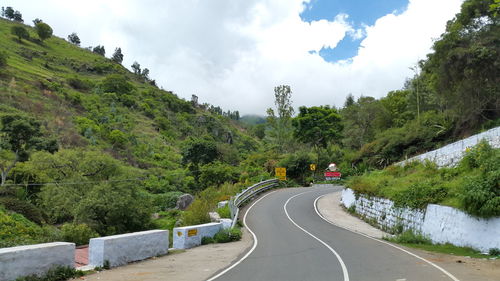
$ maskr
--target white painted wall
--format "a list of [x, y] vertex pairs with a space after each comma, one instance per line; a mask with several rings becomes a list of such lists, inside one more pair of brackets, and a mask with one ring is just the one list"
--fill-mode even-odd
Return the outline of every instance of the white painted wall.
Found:
[[46, 273], [51, 268], [55, 266], [61, 266], [74, 267], [75, 243], [57, 242], [53, 243], [49, 243], [5, 248], [0, 248], [0, 281], [16, 280], [16, 278], [33, 274], [42, 275]]
[[395, 165], [403, 165], [409, 162], [429, 160], [436, 163], [438, 167], [453, 166], [457, 164], [461, 160], [466, 149], [472, 147], [476, 145], [483, 139], [489, 142], [490, 145], [495, 148], [500, 148], [500, 127], [497, 127], [454, 143], [445, 146], [439, 149], [432, 151], [413, 157], [401, 162], [400, 162]]
[[169, 237], [168, 230], [151, 230], [149, 231], [137, 232], [133, 233], [118, 235], [96, 238], [91, 238], [89, 246], [89, 264], [93, 266], [102, 266], [107, 259], [112, 267], [126, 264], [130, 262], [147, 259], [148, 258], [167, 254], [169, 246]]
[[201, 241], [202, 237], [212, 237], [223, 228], [223, 222], [217, 223], [210, 223], [190, 226], [182, 227], [178, 227], [173, 229], [173, 247], [177, 249], [185, 249], [195, 247], [201, 245]]
[[449, 242], [458, 246], [466, 246], [478, 249], [483, 252], [487, 252], [491, 248], [500, 248], [500, 217], [487, 219], [477, 218], [471, 216], [460, 210], [451, 207], [429, 204], [426, 210], [426, 214], [422, 229], [422, 232], [427, 235], [436, 243], [445, 243]]
[[342, 191], [341, 203], [347, 208], [354, 205], [357, 213], [369, 219], [375, 219], [382, 229], [391, 228], [400, 223], [403, 225], [403, 229], [412, 229], [427, 236], [435, 243], [450, 243], [459, 246], [468, 246], [479, 250], [485, 252], [492, 248], [500, 248], [500, 217], [487, 219], [473, 217], [460, 210], [451, 207], [432, 204], [429, 204], [425, 210], [416, 210], [405, 208], [395, 208], [392, 201], [384, 198], [372, 197], [361, 195], [356, 199], [354, 193], [351, 189], [346, 189]]

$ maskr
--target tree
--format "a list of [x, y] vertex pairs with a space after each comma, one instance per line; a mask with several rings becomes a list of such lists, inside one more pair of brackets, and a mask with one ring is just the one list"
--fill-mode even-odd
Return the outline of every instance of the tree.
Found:
[[314, 106], [308, 108], [303, 106], [299, 108], [299, 115], [292, 120], [292, 123], [295, 129], [294, 134], [297, 139], [302, 142], [311, 144], [315, 147], [321, 147], [326, 148], [329, 143], [339, 141], [341, 138], [342, 127], [340, 115], [335, 108], [331, 108], [328, 106], [319, 106], [321, 107]]
[[52, 28], [47, 24], [43, 22], [40, 22], [35, 25], [35, 30], [37, 33], [41, 41], [43, 41], [51, 37], [53, 32]]
[[36, 24], [43, 22], [41, 19], [37, 18], [36, 18], [32, 21], [35, 26], [36, 26]]
[[15, 11], [13, 15], [13, 20], [17, 22], [22, 22], [20, 23], [24, 22], [23, 17], [22, 19], [22, 15], [19, 11]]
[[131, 93], [135, 88], [127, 79], [125, 76], [118, 74], [114, 74], [107, 76], [103, 81], [101, 85], [103, 91], [107, 93], [115, 93], [119, 95], [123, 95]]
[[134, 74], [139, 75], [141, 74], [141, 69], [140, 65], [137, 61], [133, 61], [135, 62], [131, 65], [131, 67], [133, 70]]
[[434, 53], [428, 55], [428, 59], [424, 63], [422, 68], [423, 72], [431, 77], [431, 84], [438, 96], [445, 100], [450, 113], [454, 118], [457, 124], [456, 128], [460, 131], [467, 132], [471, 129], [476, 128], [485, 121], [494, 120], [500, 117], [500, 61], [500, 21], [495, 6], [491, 9], [490, 4], [495, 5], [493, 0], [467, 0], [462, 4], [461, 11], [454, 19], [447, 24], [446, 32], [433, 44]]
[[67, 38], [69, 42], [77, 46], [80, 46], [81, 41], [80, 40], [80, 39], [77, 34], [73, 32], [74, 33], [69, 34]]
[[20, 41], [23, 39], [29, 39], [30, 37], [29, 32], [22, 26], [15, 25], [17, 26], [12, 26], [11, 30], [11, 34], [17, 36], [19, 41]]
[[149, 79], [149, 72], [150, 72], [148, 68], [144, 68], [141, 73], [142, 74], [140, 74], [142, 78], [146, 81], [150, 80]]
[[2, 11], [2, 15], [8, 19], [10, 19], [10, 20], [14, 19], [14, 14], [15, 12], [13, 8], [11, 7], [7, 7], [3, 10]]
[[105, 56], [105, 50], [104, 46], [98, 45], [99, 46], [94, 47], [92, 51], [95, 53], [96, 53], [102, 56]]
[[114, 53], [113, 54], [111, 58], [111, 60], [117, 63], [121, 64], [123, 60], [124, 54], [123, 56], [121, 48], [117, 47], [119, 48], [116, 48]]
[[12, 169], [18, 162], [28, 160], [29, 154], [32, 150], [45, 150], [51, 152], [57, 151], [58, 147], [57, 142], [54, 140], [41, 139], [42, 135], [39, 122], [34, 119], [20, 115], [14, 114], [8, 114], [0, 117], [1, 124], [0, 133], [0, 153], [4, 156], [0, 158], [1, 187], [5, 184], [7, 177]]
[[270, 107], [267, 111], [268, 116], [267, 120], [270, 127], [269, 133], [268, 135], [270, 140], [280, 149], [285, 151], [289, 149], [288, 145], [290, 145], [293, 140], [293, 132], [291, 122], [291, 118], [294, 112], [292, 105], [291, 96], [292, 92], [289, 85], [282, 85], [274, 88], [275, 96], [275, 104], [277, 112], [277, 115], [275, 115], [275, 111]]

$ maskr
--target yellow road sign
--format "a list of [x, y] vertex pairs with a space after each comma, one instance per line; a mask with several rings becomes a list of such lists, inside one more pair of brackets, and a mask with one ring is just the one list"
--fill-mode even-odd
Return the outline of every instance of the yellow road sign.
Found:
[[316, 164], [310, 164], [310, 169], [311, 171], [315, 171], [316, 169]]
[[282, 167], [276, 167], [275, 170], [275, 174], [277, 178], [278, 176], [278, 179], [282, 181], [286, 180], [286, 168]]

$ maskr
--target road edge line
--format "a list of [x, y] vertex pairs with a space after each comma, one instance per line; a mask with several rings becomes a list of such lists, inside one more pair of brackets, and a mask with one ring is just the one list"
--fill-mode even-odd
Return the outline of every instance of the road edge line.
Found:
[[360, 235], [378, 242], [381, 243], [388, 245], [404, 252], [429, 264], [442, 272], [454, 281], [461, 281], [443, 268], [437, 265], [430, 261], [402, 248], [387, 242], [370, 236], [359, 232], [354, 231], [339, 225], [325, 218], [319, 211], [317, 207], [317, 201], [328, 194], [323, 194], [315, 199], [314, 203], [314, 208], [318, 216], [328, 223], [356, 234]]
[[300, 226], [294, 221], [293, 220], [288, 213], [286, 206], [290, 201], [292, 199], [306, 193], [312, 192], [314, 191], [307, 191], [295, 195], [289, 198], [285, 203], [283, 207], [286, 215], [289, 220], [297, 227], [304, 232], [315, 239], [326, 247], [335, 255], [341, 266], [344, 279], [344, 281], [349, 281], [349, 277], [346, 265], [345, 264], [339, 254], [329, 245], [325, 242], [315, 236]]
[[253, 238], [253, 245], [251, 249], [240, 259], [236, 262], [225, 269], [216, 275], [206, 280], [207, 281], [212, 281], [220, 277], [238, 265], [246, 259], [255, 249], [257, 247], [258, 241], [257, 237], [254, 232], [250, 229], [246, 223], [246, 219], [249, 212], [257, 203], [269, 195], [277, 191], [273, 191], [271, 192], [266, 194], [253, 203], [247, 210], [244, 215], [243, 222], [248, 231], [250, 232]]

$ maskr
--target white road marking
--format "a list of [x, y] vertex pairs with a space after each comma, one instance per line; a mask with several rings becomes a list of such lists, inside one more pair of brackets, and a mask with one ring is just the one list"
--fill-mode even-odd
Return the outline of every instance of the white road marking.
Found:
[[436, 268], [445, 274], [450, 278], [455, 281], [461, 281], [458, 279], [450, 273], [441, 267], [437, 265], [432, 262], [425, 259], [421, 257], [402, 248], [382, 240], [377, 239], [362, 233], [356, 232], [341, 226], [325, 218], [318, 210], [317, 205], [317, 201], [323, 197], [327, 195], [327, 193], [316, 198], [313, 204], [317, 215], [327, 222], [331, 224], [354, 233], [365, 237], [376, 241], [390, 246], [402, 251], [429, 264]]
[[349, 278], [347, 268], [345, 264], [339, 254], [330, 246], [326, 243], [309, 232], [300, 226], [294, 221], [293, 221], [288, 213], [287, 208], [286, 208], [291, 199], [306, 193], [313, 192], [311, 191], [307, 191], [295, 195], [289, 198], [284, 205], [284, 209], [285, 213], [288, 218], [293, 224], [304, 232], [318, 241], [326, 247], [335, 255], [339, 262], [341, 266], [343, 274], [344, 280], [345, 281], [349, 281]]
[[235, 263], [218, 274], [205, 281], [212, 281], [218, 278], [232, 269], [238, 265], [243, 261], [254, 251], [257, 246], [258, 242], [257, 236], [255, 234], [248, 226], [246, 222], [246, 219], [249, 212], [257, 203], [269, 195], [277, 191], [273, 191], [263, 196], [256, 201], [249, 207], [245, 213], [243, 220], [243, 222], [248, 231], [250, 232], [253, 237], [254, 242], [252, 248], [239, 260]]

